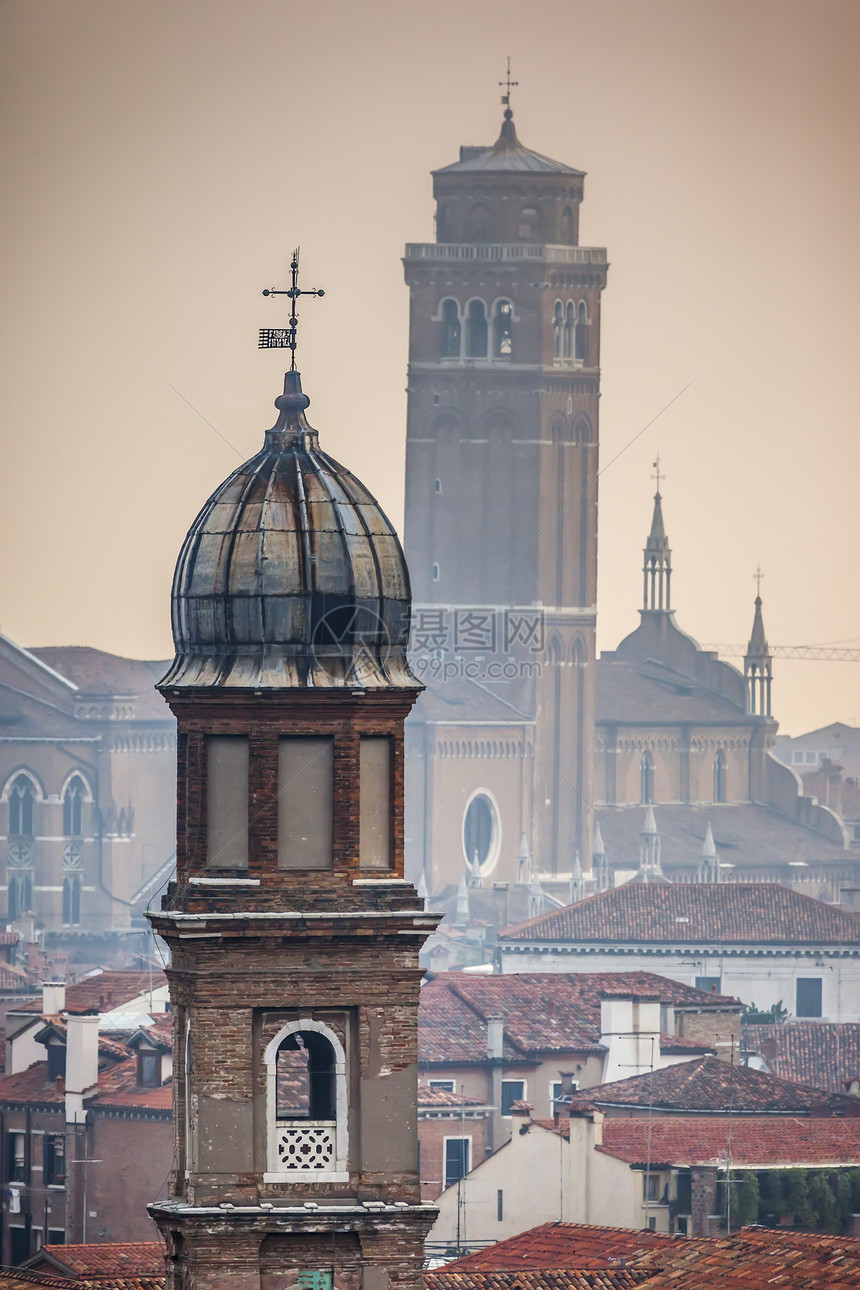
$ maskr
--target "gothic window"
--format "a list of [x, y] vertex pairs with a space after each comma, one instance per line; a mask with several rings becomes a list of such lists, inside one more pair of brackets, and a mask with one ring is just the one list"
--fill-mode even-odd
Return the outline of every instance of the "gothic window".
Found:
[[561, 359], [563, 352], [564, 316], [563, 306], [561, 301], [556, 301], [554, 306], [553, 323], [554, 358]]
[[588, 322], [586, 306], [584, 302], [580, 302], [577, 313], [575, 341], [575, 360], [584, 363], [587, 357]]
[[20, 774], [13, 782], [9, 795], [9, 837], [32, 837], [35, 794], [32, 782], [26, 775]]
[[530, 242], [540, 242], [540, 216], [537, 210], [531, 207], [524, 207], [520, 214], [518, 224], [518, 238]]
[[323, 1023], [309, 1018], [287, 1024], [266, 1048], [268, 1146], [268, 1168], [263, 1180], [276, 1181], [312, 1174], [318, 1179], [327, 1181], [346, 1180], [347, 1158], [347, 1108], [345, 1052], [336, 1035]]
[[575, 308], [572, 302], [568, 302], [566, 309], [564, 324], [564, 338], [563, 355], [565, 359], [571, 359], [574, 355], [574, 338], [576, 330], [576, 325]]
[[63, 833], [65, 837], [82, 837], [82, 808], [86, 792], [86, 787], [82, 778], [78, 775], [74, 775], [66, 786], [63, 797]]
[[63, 922], [64, 926], [78, 926], [80, 922], [80, 897], [81, 885], [79, 877], [66, 875], [63, 882]]
[[512, 304], [508, 299], [496, 302], [493, 319], [493, 358], [510, 358], [512, 351]]
[[654, 761], [651, 752], [647, 750], [643, 753], [640, 763], [640, 801], [643, 805], [654, 804]]
[[29, 873], [19, 872], [10, 872], [8, 876], [8, 915], [10, 922], [23, 917], [32, 908], [32, 879]]
[[488, 328], [485, 304], [479, 300], [471, 300], [468, 306], [466, 325], [466, 358], [473, 359], [487, 358], [488, 338]]
[[442, 302], [441, 311], [442, 339], [441, 358], [459, 359], [461, 355], [461, 326], [459, 316], [459, 308], [456, 300], [448, 298]]
[[723, 749], [718, 749], [714, 757], [713, 770], [713, 802], [723, 804], [726, 800], [726, 757]]

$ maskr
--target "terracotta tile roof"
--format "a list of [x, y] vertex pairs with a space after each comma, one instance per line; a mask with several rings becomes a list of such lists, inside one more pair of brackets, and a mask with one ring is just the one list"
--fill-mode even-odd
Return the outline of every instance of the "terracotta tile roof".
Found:
[[[111, 1067], [99, 1071], [98, 1091], [86, 1099], [87, 1108], [94, 1110], [127, 1110], [136, 1108], [142, 1111], [172, 1113], [172, 1085], [168, 1083], [157, 1088], [137, 1088], [137, 1061], [135, 1056], [126, 1053], [125, 1060]], [[63, 1106], [64, 1092], [62, 1081], [47, 1081], [47, 1062], [38, 1062], [24, 1071], [0, 1077], [0, 1104], [45, 1104]]]
[[771, 1072], [785, 1078], [840, 1092], [844, 1091], [843, 1081], [860, 1073], [860, 1023], [830, 1023], [817, 1021], [742, 1026], [742, 1047], [745, 1054], [755, 1053], [763, 1059]]
[[553, 942], [648, 944], [755, 944], [860, 946], [860, 920], [849, 913], [775, 883], [736, 883], [714, 884], [685, 883], [652, 885], [628, 883], [554, 912], [527, 921], [500, 934], [501, 943], [530, 941]]
[[551, 1270], [572, 1266], [583, 1268], [606, 1266], [612, 1259], [623, 1257], [627, 1258], [652, 1248], [671, 1244], [673, 1238], [647, 1230], [558, 1222], [548, 1222], [446, 1265], [446, 1271], [468, 1272], [493, 1271]]
[[[105, 969], [76, 983], [66, 985], [64, 1011], [79, 1014], [91, 1014], [114, 1010], [148, 993], [150, 989], [159, 989], [167, 983], [163, 971], [130, 971]], [[41, 1012], [41, 996], [31, 1002], [16, 1004], [15, 1012]]]
[[[664, 1236], [648, 1231], [556, 1223], [540, 1226], [424, 1276], [430, 1290], [554, 1290], [583, 1286], [642, 1286], [646, 1290], [762, 1290], [769, 1285], [784, 1290], [852, 1290], [860, 1286], [860, 1239], [748, 1228], [735, 1236], [715, 1239]], [[622, 1273], [640, 1280], [581, 1280], [589, 1268], [592, 1276]]]
[[647, 1073], [580, 1090], [570, 1097], [571, 1108], [595, 1105], [616, 1106], [653, 1107], [659, 1110], [692, 1111], [719, 1114], [732, 1109], [736, 1115], [755, 1113], [799, 1114], [824, 1116], [834, 1114], [860, 1115], [860, 1100], [799, 1084], [744, 1066], [732, 1065], [715, 1057], [706, 1056]]
[[696, 1117], [684, 1118], [655, 1116], [635, 1119], [609, 1118], [603, 1123], [603, 1144], [598, 1151], [635, 1165], [658, 1164], [682, 1167], [697, 1164], [715, 1164], [730, 1151], [733, 1167], [756, 1166], [836, 1166], [860, 1164], [860, 1120], [752, 1117], [729, 1120], [725, 1117]]
[[119, 1277], [160, 1276], [164, 1270], [164, 1247], [162, 1242], [149, 1242], [57, 1245], [47, 1244], [28, 1262], [31, 1268], [40, 1268], [43, 1262], [77, 1277]]
[[461, 1094], [436, 1087], [432, 1087], [419, 1083], [418, 1088], [418, 1108], [465, 1108], [486, 1106], [482, 1100], [465, 1096]]
[[678, 1238], [662, 1268], [656, 1268], [660, 1258], [656, 1253], [637, 1260], [637, 1268], [654, 1268], [653, 1274], [641, 1284], [648, 1290], [727, 1290], [757, 1290], [769, 1286], [784, 1290], [856, 1290], [860, 1283], [860, 1240], [794, 1233], [787, 1240], [769, 1230], [751, 1239], [747, 1228], [739, 1236], [716, 1239]]
[[514, 1272], [455, 1272], [452, 1264], [443, 1270], [423, 1274], [425, 1290], [627, 1290], [644, 1285], [652, 1274], [647, 1268], [637, 1269], [620, 1266], [588, 1269], [533, 1270]]
[[648, 972], [604, 973], [528, 973], [499, 976], [474, 976], [461, 973], [440, 974], [427, 982], [421, 991], [419, 1011], [419, 1051], [422, 1062], [484, 1062], [487, 1056], [487, 1018], [500, 1016], [504, 1021], [504, 1056], [508, 1062], [523, 1061], [545, 1052], [600, 1052], [600, 998], [606, 993], [656, 997], [679, 1008], [740, 1009], [740, 1004], [730, 997], [710, 994]]

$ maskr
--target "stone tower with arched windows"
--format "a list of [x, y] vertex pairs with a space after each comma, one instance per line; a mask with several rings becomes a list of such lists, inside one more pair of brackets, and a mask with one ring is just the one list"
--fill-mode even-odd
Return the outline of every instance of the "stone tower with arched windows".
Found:
[[456, 883], [466, 863], [476, 878], [515, 882], [519, 843], [524, 835], [533, 871], [560, 878], [573, 872], [576, 855], [590, 857], [596, 578], [600, 306], [607, 271], [606, 250], [579, 245], [579, 216], [584, 174], [522, 146], [507, 108], [499, 138], [492, 147], [463, 147], [458, 162], [433, 172], [437, 241], [406, 246], [405, 270], [411, 296], [406, 479], [406, 546], [416, 596], [414, 662], [428, 689], [408, 727], [408, 857], [413, 875], [423, 871], [432, 892]]
[[172, 950], [169, 977], [173, 1011], [175, 1156], [169, 1202], [150, 1207], [168, 1250], [168, 1290], [420, 1290], [423, 1240], [436, 1211], [420, 1203], [416, 1130], [418, 950], [435, 922], [403, 875], [403, 722], [420, 689], [406, 662], [411, 590], [399, 540], [369, 491], [320, 449], [296, 372], [290, 372], [262, 450], [233, 473], [205, 504], [183, 543], [173, 585], [172, 612], [176, 657], [158, 686], [176, 716], [178, 729], [177, 875], [151, 924]]

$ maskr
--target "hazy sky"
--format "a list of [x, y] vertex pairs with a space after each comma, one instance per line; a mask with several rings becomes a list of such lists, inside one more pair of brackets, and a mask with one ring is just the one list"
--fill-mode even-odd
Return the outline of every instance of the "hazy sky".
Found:
[[[751, 625], [755, 564], [764, 567], [765, 626], [773, 644], [860, 641], [858, 591], [858, 399], [860, 7], [856, 0], [557, 0], [434, 0], [314, 0], [2, 0], [0, 7], [3, 263], [2, 631], [22, 644], [79, 643], [144, 657], [169, 655], [169, 584], [180, 541], [201, 503], [235, 465], [258, 449], [281, 383], [282, 354], [256, 350], [256, 328], [284, 321], [261, 288], [285, 283], [291, 246], [301, 242], [306, 284], [325, 286], [326, 300], [305, 306], [300, 364], [323, 445], [357, 472], [402, 524], [407, 296], [400, 260], [404, 242], [433, 239], [430, 169], [455, 161], [459, 144], [491, 144], [501, 123], [497, 83], [512, 55], [517, 130], [525, 145], [587, 171], [581, 242], [608, 247], [611, 266], [603, 310], [599, 634], [608, 649], [638, 621], [641, 549], [650, 517], [651, 461], [661, 453], [678, 623], [701, 641], [745, 641]], [[777, 661], [773, 705], [791, 734], [840, 718], [860, 724], [860, 665]], [[633, 444], [634, 436], [692, 380], [692, 386]]]

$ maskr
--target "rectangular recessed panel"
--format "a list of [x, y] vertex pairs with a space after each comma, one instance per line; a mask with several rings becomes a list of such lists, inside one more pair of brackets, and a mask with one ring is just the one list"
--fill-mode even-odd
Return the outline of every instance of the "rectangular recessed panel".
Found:
[[207, 796], [207, 868], [248, 868], [248, 800], [249, 744], [247, 737], [237, 736], [211, 736], [206, 738], [208, 791]]
[[360, 741], [360, 863], [362, 867], [385, 869], [390, 868], [390, 803], [389, 799], [390, 765], [390, 740], [385, 737], [363, 737]]
[[284, 869], [329, 869], [332, 863], [333, 759], [333, 740], [329, 738], [284, 737], [279, 740], [278, 825], [278, 867]]

